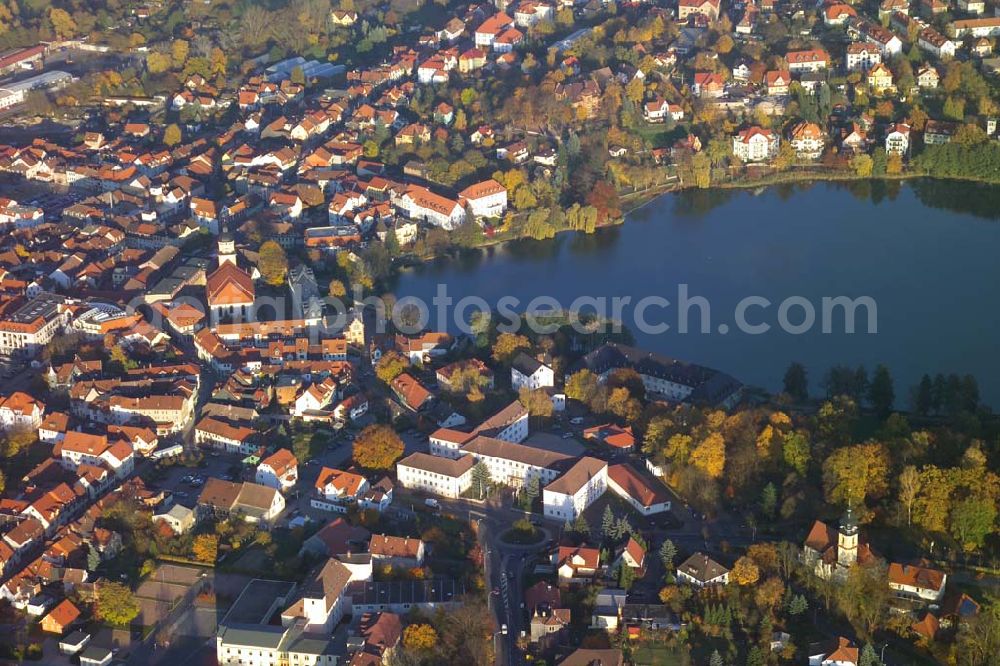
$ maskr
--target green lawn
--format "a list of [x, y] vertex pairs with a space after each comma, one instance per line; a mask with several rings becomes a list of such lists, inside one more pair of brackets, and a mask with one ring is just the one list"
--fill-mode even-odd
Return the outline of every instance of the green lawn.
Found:
[[653, 643], [646, 643], [634, 649], [633, 654], [633, 661], [638, 666], [687, 666], [691, 663], [689, 654], [683, 650]]

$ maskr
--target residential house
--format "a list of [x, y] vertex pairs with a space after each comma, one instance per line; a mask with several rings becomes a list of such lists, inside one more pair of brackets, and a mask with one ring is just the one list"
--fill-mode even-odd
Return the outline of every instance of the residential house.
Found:
[[933, 66], [925, 64], [919, 68], [916, 77], [917, 84], [922, 89], [936, 89], [940, 81], [940, 76], [936, 68]]
[[179, 504], [174, 504], [168, 510], [159, 512], [153, 515], [153, 522], [162, 522], [168, 525], [173, 532], [178, 535], [187, 533], [190, 529], [194, 527], [196, 520], [195, 513], [189, 508]]
[[601, 629], [610, 633], [615, 632], [619, 629], [619, 625], [623, 608], [626, 602], [627, 592], [622, 589], [605, 588], [600, 590], [595, 598], [592, 614], [592, 618], [590, 627], [594, 629]]
[[829, 66], [830, 58], [829, 54], [822, 48], [813, 48], [815, 49], [791, 51], [786, 54], [786, 60], [789, 67], [789, 71], [793, 73], [812, 72], [816, 72], [825, 69]]
[[717, 562], [708, 555], [703, 553], [695, 553], [677, 567], [676, 574], [678, 582], [693, 585], [697, 587], [704, 587], [729, 584], [729, 569]]
[[369, 549], [373, 562], [383, 563], [402, 568], [413, 568], [422, 566], [424, 562], [425, 544], [421, 539], [417, 538], [390, 536], [384, 535], [372, 535], [369, 545]]
[[890, 92], [894, 90], [894, 85], [893, 74], [885, 64], [880, 62], [872, 67], [868, 72], [866, 76], [866, 80], [869, 88], [873, 94], [880, 95], [886, 92]]
[[595, 577], [601, 569], [600, 560], [600, 549], [582, 545], [580, 546], [560, 546], [553, 556], [553, 564], [556, 569], [560, 583], [578, 582]]
[[261, 461], [256, 470], [256, 483], [285, 492], [290, 491], [296, 484], [298, 480], [298, 461], [291, 451], [282, 448], [276, 451]]
[[849, 639], [842, 637], [832, 640], [810, 645], [807, 651], [808, 662], [809, 666], [859, 666], [859, 649]]
[[882, 63], [882, 54], [880, 49], [876, 45], [866, 42], [853, 42], [847, 46], [845, 57], [845, 67], [848, 72], [852, 72], [856, 71], [865, 72], [869, 70], [876, 65]]
[[68, 599], [64, 599], [42, 618], [40, 624], [42, 631], [60, 635], [64, 635], [67, 631], [79, 618], [81, 614], [80, 610]]
[[685, 21], [691, 16], [695, 14], [699, 14], [712, 21], [718, 20], [720, 11], [721, 0], [679, 0], [678, 5], [678, 17], [681, 21]]
[[777, 156], [781, 139], [776, 133], [769, 129], [765, 129], [754, 126], [743, 130], [733, 137], [733, 155], [745, 162], [758, 162], [770, 160]]
[[598, 441], [615, 450], [625, 452], [631, 451], [635, 445], [635, 438], [631, 426], [622, 427], [615, 424], [606, 424], [594, 426], [584, 429], [583, 434], [584, 439]]
[[821, 128], [815, 123], [802, 121], [793, 125], [790, 129], [788, 135], [789, 142], [799, 158], [806, 159], [816, 159], [821, 156], [825, 145], [825, 135]]
[[898, 598], [916, 600], [938, 605], [944, 597], [947, 576], [944, 572], [928, 567], [925, 563], [909, 564], [891, 563], [888, 568], [888, 581], [889, 587]]
[[894, 154], [902, 156], [908, 155], [910, 146], [910, 126], [903, 123], [894, 123], [887, 128], [885, 139], [885, 150], [887, 154]]
[[208, 478], [198, 498], [197, 512], [199, 516], [213, 515], [224, 516], [241, 516], [248, 522], [270, 523], [284, 510], [285, 504], [284, 498], [276, 489], [250, 482], [235, 483], [215, 478]]
[[511, 386], [516, 391], [525, 388], [532, 390], [554, 386], [554, 372], [551, 366], [534, 357], [522, 351], [517, 354], [511, 363]]
[[792, 81], [790, 72], [786, 70], [773, 70], [765, 73], [764, 81], [766, 88], [767, 95], [774, 96], [786, 96], [789, 92], [789, 87]]
[[428, 406], [434, 397], [432, 393], [425, 388], [418, 380], [408, 373], [402, 373], [390, 382], [391, 389], [403, 405], [412, 411], [416, 412], [421, 410]]

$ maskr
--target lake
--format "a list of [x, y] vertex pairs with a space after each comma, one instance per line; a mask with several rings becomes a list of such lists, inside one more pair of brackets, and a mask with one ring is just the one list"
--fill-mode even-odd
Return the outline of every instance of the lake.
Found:
[[[521, 240], [404, 270], [393, 288], [395, 295], [430, 299], [442, 283], [454, 299], [478, 295], [494, 306], [502, 296], [516, 296], [522, 308], [535, 296], [552, 296], [566, 307], [579, 297], [664, 296], [672, 305], [648, 307], [646, 321], [671, 325], [667, 332], [642, 332], [625, 316], [638, 346], [727, 372], [745, 383], [777, 391], [789, 362], [800, 361], [809, 370], [810, 392], [819, 395], [821, 378], [832, 364], [865, 365], [870, 373], [878, 362], [889, 366], [896, 383], [897, 407], [908, 407], [910, 390], [923, 373], [969, 373], [977, 377], [984, 402], [1000, 406], [1000, 355], [996, 341], [1000, 323], [1000, 261], [1000, 188], [940, 181], [836, 183], [777, 186], [758, 192], [727, 190], [690, 191], [665, 196], [630, 214], [625, 224], [593, 234], [564, 233], [549, 241]], [[866, 309], [856, 308], [855, 334], [845, 333], [843, 310], [833, 310], [828, 319], [833, 332], [822, 332], [823, 297], [870, 297], [876, 305], [877, 333], [868, 333]], [[710, 306], [710, 330], [701, 331], [698, 307], [689, 307], [689, 332], [679, 333], [678, 285], [688, 285], [688, 295], [704, 297]], [[736, 306], [747, 297], [765, 297], [772, 305], [746, 307], [744, 319], [751, 324], [770, 324], [767, 333], [749, 334], [737, 329]], [[806, 304], [813, 308], [817, 322], [804, 333], [790, 332], [805, 320]], [[793, 296], [785, 319], [778, 317], [779, 304]]]

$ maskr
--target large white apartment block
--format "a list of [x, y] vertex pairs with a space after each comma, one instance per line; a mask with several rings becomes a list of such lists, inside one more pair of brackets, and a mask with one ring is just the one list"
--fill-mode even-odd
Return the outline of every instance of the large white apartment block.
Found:
[[607, 464], [603, 461], [592, 457], [583, 457], [558, 479], [543, 488], [543, 512], [546, 517], [570, 522], [574, 520], [591, 504], [603, 495], [608, 486]]
[[448, 498], [457, 498], [471, 486], [471, 471], [476, 462], [472, 456], [465, 456], [455, 459], [416, 452], [399, 461], [397, 465], [397, 479], [404, 488], [419, 490], [431, 494]]
[[29, 359], [34, 357], [68, 322], [68, 314], [60, 308], [64, 300], [55, 294], [42, 293], [0, 321], [0, 356]]
[[466, 212], [459, 202], [437, 194], [424, 187], [413, 185], [399, 198], [399, 206], [406, 211], [407, 216], [414, 220], [421, 220], [448, 230], [452, 230], [465, 222]]
[[472, 457], [477, 463], [482, 462], [489, 470], [492, 481], [516, 488], [536, 479], [542, 487], [557, 478], [558, 472], [553, 466], [569, 458], [564, 454], [483, 436], [478, 436], [463, 447], [460, 452], [466, 457]]

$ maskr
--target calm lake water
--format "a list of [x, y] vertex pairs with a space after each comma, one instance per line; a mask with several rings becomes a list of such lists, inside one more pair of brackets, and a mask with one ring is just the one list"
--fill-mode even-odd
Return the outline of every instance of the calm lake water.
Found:
[[[812, 184], [775, 187], [759, 192], [697, 191], [665, 196], [629, 216], [626, 224], [590, 236], [568, 232], [548, 241], [519, 241], [406, 270], [395, 285], [395, 295], [430, 299], [444, 283], [451, 297], [480, 296], [493, 306], [504, 295], [519, 298], [522, 307], [535, 296], [551, 296], [567, 307], [578, 297], [663, 296], [671, 302], [669, 308], [651, 307], [646, 320], [671, 324], [666, 333], [643, 333], [628, 321], [639, 346], [728, 372], [746, 383], [778, 390], [789, 362], [800, 361], [808, 368], [811, 392], [820, 393], [820, 377], [834, 364], [888, 365], [896, 382], [897, 407], [908, 406], [910, 389], [924, 373], [970, 373], [977, 377], [984, 402], [1000, 407], [1000, 354], [996, 340], [1000, 324], [1000, 189], [964, 183], [918, 181], [907, 183]], [[868, 334], [864, 310], [860, 310], [855, 334], [845, 334], [842, 314], [832, 317], [833, 334], [822, 333], [822, 297], [871, 297], [877, 304], [877, 334]], [[803, 297], [816, 307], [817, 323], [805, 334], [786, 333], [779, 327], [778, 304], [790, 297]], [[711, 332], [700, 333], [699, 309], [691, 308], [691, 331], [678, 333], [678, 286], [686, 283], [690, 296], [703, 296], [710, 304]], [[749, 308], [746, 321], [772, 325], [767, 333], [754, 335], [738, 332], [734, 310], [748, 296], [763, 296], [773, 304], [768, 308]], [[787, 318], [795, 325], [802, 321], [803, 309], [791, 308]], [[727, 334], [719, 333], [719, 323], [730, 327]]]

